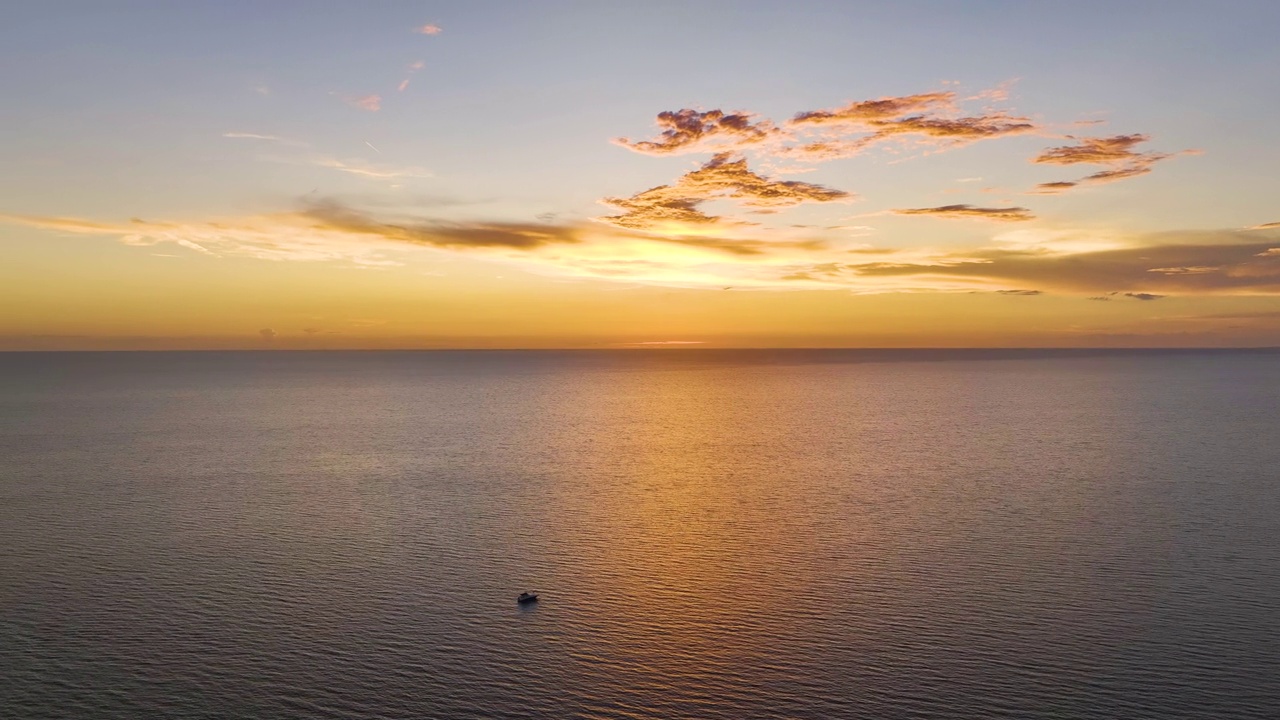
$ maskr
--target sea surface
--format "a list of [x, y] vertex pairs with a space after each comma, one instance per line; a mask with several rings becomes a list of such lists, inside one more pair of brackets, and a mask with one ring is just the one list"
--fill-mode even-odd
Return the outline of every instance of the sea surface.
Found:
[[[0, 717], [9, 718], [1193, 718], [1280, 718], [1280, 353], [1266, 352], [868, 351], [678, 351], [590, 352], [0, 353]], [[542, 592], [537, 605], [518, 608], [514, 597], [526, 588]]]

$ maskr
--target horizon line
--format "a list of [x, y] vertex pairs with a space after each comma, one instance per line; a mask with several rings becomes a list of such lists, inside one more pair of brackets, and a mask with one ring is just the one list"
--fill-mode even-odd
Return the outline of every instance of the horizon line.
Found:
[[680, 345], [627, 344], [604, 347], [483, 347], [401, 348], [268, 348], [128, 348], [0, 349], [0, 354], [69, 353], [411, 353], [454, 352], [638, 352], [695, 354], [701, 352], [748, 351], [943, 352], [1135, 352], [1280, 352], [1280, 345], [1240, 346], [926, 346], [886, 346], [864, 347], [834, 346], [765, 346], [715, 347]]

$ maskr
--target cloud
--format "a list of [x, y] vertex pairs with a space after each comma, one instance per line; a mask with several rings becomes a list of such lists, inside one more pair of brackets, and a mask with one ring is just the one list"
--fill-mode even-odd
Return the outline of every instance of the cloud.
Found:
[[701, 112], [691, 109], [683, 109], [678, 111], [667, 111], [659, 113], [655, 122], [662, 130], [655, 140], [633, 141], [627, 138], [616, 138], [613, 143], [643, 154], [656, 155], [682, 154], [728, 148], [739, 149], [744, 146], [760, 143], [778, 134], [777, 130], [770, 121], [752, 122], [753, 114], [742, 112], [727, 113], [718, 109]]
[[1148, 141], [1150, 136], [1140, 134], [1112, 136], [1107, 138], [1097, 137], [1073, 138], [1078, 140], [1077, 145], [1049, 148], [1033, 159], [1033, 163], [1067, 165], [1080, 163], [1109, 164], [1127, 162], [1141, 155], [1131, 150], [1135, 145]]
[[700, 232], [658, 235], [603, 223], [451, 222], [429, 217], [377, 214], [330, 201], [302, 205], [296, 210], [267, 215], [180, 221], [134, 219], [122, 222], [52, 217], [0, 216], [0, 221], [64, 233], [115, 238], [132, 246], [176, 245], [204, 254], [278, 261], [346, 263], [363, 268], [407, 263], [407, 254], [422, 251], [460, 253], [546, 275], [674, 287], [782, 289], [841, 289], [858, 293], [1003, 291], [1007, 295], [1054, 293], [1147, 301], [1170, 295], [1280, 295], [1280, 253], [1272, 253], [1274, 242], [1247, 241], [1251, 234], [1241, 231], [1188, 232], [1126, 237], [1102, 250], [1066, 239], [1047, 244], [1022, 242], [958, 249], [849, 247], [820, 237], [766, 235], [761, 228], [712, 223]]
[[1018, 207], [997, 208], [977, 207], [966, 204], [956, 204], [947, 206], [907, 209], [895, 209], [890, 212], [900, 215], [924, 215], [947, 218], [974, 218], [1005, 222], [1016, 222], [1032, 220], [1035, 216], [1026, 208]]
[[[982, 140], [1033, 132], [1040, 129], [1029, 118], [1011, 115], [1001, 111], [992, 111], [979, 115], [959, 116], [955, 93], [947, 91], [853, 102], [841, 108], [800, 112], [786, 124], [791, 129], [820, 131], [826, 136], [818, 140], [780, 149], [780, 155], [813, 161], [822, 161], [857, 155], [872, 146], [889, 140], [915, 136], [921, 141], [945, 148], [954, 148]], [[1003, 99], [1007, 93], [981, 94], [973, 98]], [[851, 133], [865, 133], [857, 138], [845, 137]]]
[[300, 216], [314, 221], [318, 226], [348, 234], [363, 235], [411, 244], [457, 249], [502, 248], [527, 250], [554, 244], [570, 244], [579, 242], [574, 230], [568, 227], [535, 223], [520, 223], [504, 222], [459, 224], [431, 221], [390, 222], [377, 220], [364, 213], [331, 201], [313, 204], [301, 212]]
[[276, 330], [269, 328], [265, 328], [258, 331], [258, 333], [262, 340], [266, 342], [271, 342], [275, 340], [277, 336]]
[[1038, 290], [1012, 289], [1006, 290], [996, 290], [995, 292], [998, 294], [1014, 296], [1035, 296], [1042, 295], [1044, 291]]
[[633, 230], [674, 232], [722, 222], [722, 218], [703, 213], [699, 208], [702, 203], [715, 199], [730, 199], [747, 208], [768, 209], [793, 206], [805, 202], [829, 202], [851, 198], [850, 193], [810, 183], [770, 180], [749, 170], [745, 159], [735, 159], [725, 153], [717, 155], [699, 169], [686, 174], [673, 184], [654, 187], [627, 198], [606, 197], [602, 202], [624, 210], [624, 214], [597, 218], [602, 222]]
[[442, 32], [442, 28], [433, 24], [425, 24], [414, 29], [415, 33], [432, 36], [440, 34]]
[[1252, 230], [1256, 230], [1273, 229], [1280, 228], [1280, 222], [1268, 222], [1270, 223], [1265, 223], [1248, 227], [1247, 229]]
[[1037, 185], [1037, 194], [1056, 194], [1069, 189], [1076, 187], [1079, 183], [1075, 181], [1057, 181], [1051, 182], [1041, 183]]
[[[991, 248], [938, 254], [933, 257], [899, 262], [874, 262], [845, 265], [839, 280], [853, 284], [854, 278], [911, 278], [918, 282], [927, 280], [936, 287], [959, 288], [969, 284], [974, 290], [992, 284], [1032, 286], [1066, 292], [1093, 292], [1149, 301], [1173, 293], [1188, 295], [1217, 294], [1280, 294], [1280, 256], [1259, 255], [1268, 248], [1266, 243], [1242, 242], [1246, 235], [1230, 231], [1164, 234], [1134, 238], [1129, 247], [1061, 254], [1014, 248]], [[1152, 272], [1153, 266], [1157, 269], [1190, 268], [1192, 272]]]
[[1219, 266], [1192, 266], [1188, 267], [1173, 267], [1151, 268], [1147, 272], [1169, 275], [1177, 275], [1202, 274], [1215, 272], [1221, 269]]
[[281, 141], [280, 137], [273, 135], [269, 135], [246, 132], [226, 132], [221, 135], [225, 138], [242, 139], [250, 139], [268, 141]]
[[412, 75], [421, 70], [425, 67], [425, 62], [420, 60], [411, 64], [407, 67], [408, 77], [405, 77], [398, 86], [398, 91], [403, 92], [409, 86]]
[[368, 178], [381, 179], [412, 178], [424, 178], [433, 176], [427, 169], [411, 166], [400, 167], [378, 164], [369, 164], [358, 161], [342, 161], [335, 158], [321, 157], [314, 160], [312, 164], [321, 167], [334, 169], [346, 173]]
[[[987, 139], [1036, 131], [1040, 129], [1030, 119], [995, 110], [963, 117], [955, 92], [944, 91], [850, 102], [839, 108], [798, 112], [780, 128], [771, 121], [745, 111], [726, 112], [718, 109], [706, 111], [684, 109], [659, 113], [656, 123], [662, 130], [655, 139], [635, 141], [622, 137], [614, 143], [643, 154], [664, 155], [700, 152], [753, 151], [765, 156], [815, 162], [853, 156], [876, 144], [897, 138], [915, 137], [918, 141], [949, 148]], [[1004, 90], [981, 93], [965, 100], [985, 99], [1002, 100], [1008, 95]]]
[[1139, 176], [1150, 173], [1153, 165], [1181, 153], [1172, 154], [1151, 152], [1141, 153], [1134, 151], [1134, 147], [1149, 140], [1149, 136], [1141, 134], [1132, 134], [1107, 137], [1087, 137], [1079, 138], [1068, 136], [1077, 141], [1075, 145], [1060, 146], [1046, 149], [1039, 155], [1032, 159], [1032, 163], [1057, 165], [1093, 164], [1110, 165], [1110, 169], [1099, 171], [1075, 181], [1044, 182], [1036, 187], [1039, 194], [1055, 194], [1081, 185], [1107, 183]]
[[381, 108], [381, 96], [377, 94], [370, 94], [365, 96], [346, 98], [345, 101], [350, 106], [371, 112], [378, 112]]
[[705, 341], [670, 340], [664, 340], [662, 341], [644, 341], [640, 342], [626, 343], [627, 345], [636, 346], [669, 346], [696, 345], [705, 344]]
[[789, 122], [790, 125], [848, 125], [863, 126], [933, 109], [953, 107], [956, 96], [954, 92], [936, 92], [897, 97], [884, 97], [876, 100], [854, 101], [843, 107], [832, 110], [819, 110], [798, 112]]
[[1269, 248], [1259, 253], [1255, 257], [1267, 257], [1280, 256], [1280, 248]]
[[332, 201], [307, 204], [295, 212], [198, 222], [151, 221], [135, 218], [127, 223], [106, 223], [77, 219], [0, 215], [1, 221], [50, 230], [80, 234], [117, 236], [126, 245], [149, 246], [170, 242], [211, 255], [244, 256], [267, 260], [316, 261], [343, 261], [366, 266], [400, 264], [386, 256], [387, 251], [416, 246], [455, 250], [514, 250], [527, 251], [551, 245], [579, 243], [576, 227], [529, 223], [453, 223], [424, 219], [382, 220]]

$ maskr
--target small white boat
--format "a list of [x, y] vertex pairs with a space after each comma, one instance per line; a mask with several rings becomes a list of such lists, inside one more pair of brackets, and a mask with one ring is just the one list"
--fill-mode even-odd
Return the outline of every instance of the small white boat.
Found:
[[517, 599], [517, 604], [526, 604], [536, 602], [539, 597], [537, 593], [531, 591], [520, 593]]

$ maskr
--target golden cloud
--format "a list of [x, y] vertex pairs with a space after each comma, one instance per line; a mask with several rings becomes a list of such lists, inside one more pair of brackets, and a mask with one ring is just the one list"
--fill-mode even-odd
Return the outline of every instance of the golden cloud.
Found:
[[990, 220], [1004, 222], [1017, 222], [1033, 220], [1035, 217], [1028, 209], [1020, 207], [995, 208], [977, 207], [966, 204], [945, 205], [947, 206], [891, 210], [894, 214], [903, 215], [923, 215], [946, 218], [970, 218]]
[[1272, 253], [1274, 242], [1249, 242], [1247, 233], [1235, 231], [1184, 233], [1129, 238], [1126, 246], [1095, 250], [1057, 250], [1029, 245], [976, 247], [965, 251], [852, 247], [825, 238], [770, 240], [742, 235], [737, 227], [716, 228], [706, 235], [653, 235], [595, 223], [574, 224], [489, 222], [461, 223], [419, 218], [381, 218], [328, 201], [285, 213], [194, 222], [140, 220], [112, 223], [70, 218], [0, 216], [1, 221], [61, 232], [114, 237], [129, 245], [173, 244], [206, 254], [243, 256], [276, 261], [344, 262], [362, 266], [399, 265], [413, 249], [454, 253], [516, 265], [534, 273], [655, 285], [708, 288], [734, 287], [764, 289], [840, 289], [861, 293], [906, 292], [1003, 291], [1011, 295], [1029, 295], [1035, 291], [1152, 300], [1164, 295], [1239, 294], [1280, 294], [1280, 253]]
[[1131, 134], [1108, 137], [1090, 137], [1078, 138], [1067, 136], [1078, 142], [1074, 145], [1062, 146], [1047, 149], [1033, 159], [1032, 163], [1059, 165], [1092, 164], [1111, 165], [1111, 169], [1100, 171], [1074, 181], [1063, 181], [1044, 183], [1037, 186], [1037, 194], [1055, 194], [1081, 185], [1113, 182], [1150, 173], [1153, 165], [1178, 154], [1149, 152], [1143, 153], [1133, 151], [1134, 146], [1149, 140], [1149, 136], [1141, 134]]
[[605, 198], [603, 202], [626, 211], [621, 215], [607, 216], [598, 220], [623, 228], [650, 231], [676, 231], [723, 222], [722, 218], [705, 214], [697, 207], [711, 199], [731, 199], [746, 207], [767, 209], [792, 206], [805, 202], [827, 202], [849, 199], [850, 193], [810, 183], [770, 180], [749, 170], [745, 159], [733, 159], [728, 153], [717, 155], [699, 169], [686, 174], [672, 184], [654, 187], [627, 198]]
[[640, 153], [652, 155], [665, 155], [707, 151], [725, 147], [737, 149], [762, 142], [779, 134], [770, 121], [752, 122], [752, 114], [743, 112], [727, 113], [719, 109], [702, 112], [690, 109], [660, 112], [655, 121], [662, 130], [656, 140], [633, 141], [626, 138], [616, 138], [614, 143]]
[[796, 114], [789, 122], [790, 125], [847, 125], [866, 126], [874, 122], [882, 122], [912, 114], [937, 109], [953, 108], [956, 96], [955, 92], [935, 92], [897, 97], [886, 97], [873, 100], [855, 101], [843, 107], [831, 110], [804, 111]]

